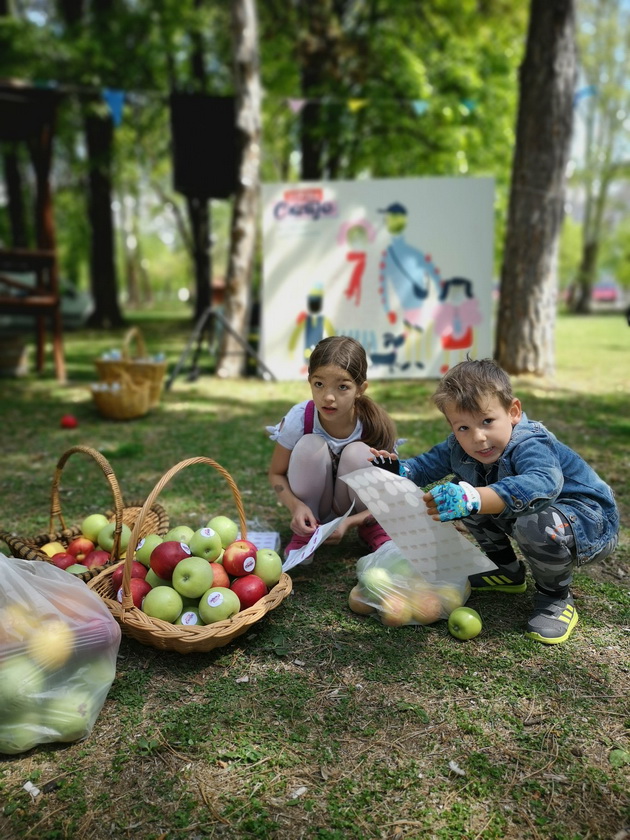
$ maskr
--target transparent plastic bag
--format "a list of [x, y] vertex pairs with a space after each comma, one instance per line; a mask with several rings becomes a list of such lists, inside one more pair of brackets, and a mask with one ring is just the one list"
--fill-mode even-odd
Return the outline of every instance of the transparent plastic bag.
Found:
[[89, 735], [101, 710], [115, 676], [116, 660], [121, 638], [120, 628], [101, 599], [80, 580], [47, 562], [7, 557], [0, 553], [0, 575], [2, 582], [0, 593], [0, 753], [17, 754], [43, 743], [77, 741]]
[[393, 541], [388, 541], [380, 546], [375, 552], [360, 558], [357, 562], [357, 583], [349, 593], [349, 608], [356, 613], [374, 616], [387, 626], [396, 627], [408, 625], [427, 625], [448, 617], [453, 610], [466, 602], [470, 594], [470, 586], [467, 576], [454, 580], [430, 579], [420, 571], [420, 564], [408, 560]]

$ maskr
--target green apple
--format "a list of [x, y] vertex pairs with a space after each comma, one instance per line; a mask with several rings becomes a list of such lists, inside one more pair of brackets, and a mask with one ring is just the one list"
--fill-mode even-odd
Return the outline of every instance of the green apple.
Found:
[[149, 567], [151, 553], [155, 547], [163, 541], [162, 537], [156, 534], [149, 534], [145, 537], [140, 539], [136, 548], [135, 559], [147, 567]]
[[381, 598], [393, 590], [393, 581], [387, 570], [381, 567], [374, 566], [365, 569], [362, 573], [359, 579], [362, 586], [367, 593], [377, 598]]
[[92, 691], [87, 686], [83, 688], [65, 688], [62, 696], [55, 696], [46, 701], [42, 709], [42, 724], [57, 734], [60, 741], [67, 742], [75, 741], [88, 735], [93, 724], [95, 711]]
[[204, 558], [209, 562], [214, 562], [221, 553], [223, 549], [220, 534], [210, 527], [206, 527], [195, 531], [188, 542], [190, 548], [193, 555]]
[[188, 544], [194, 533], [194, 529], [185, 525], [180, 525], [174, 527], [167, 532], [162, 541], [172, 541], [181, 542]]
[[221, 540], [222, 548], [224, 549], [238, 538], [239, 526], [235, 521], [226, 516], [220, 515], [214, 517], [207, 523], [207, 527], [211, 528], [219, 534]]
[[183, 597], [199, 599], [212, 585], [214, 577], [210, 563], [202, 557], [192, 555], [180, 560], [173, 570], [172, 583], [173, 588]]
[[253, 573], [260, 577], [268, 587], [274, 586], [279, 580], [282, 573], [282, 560], [279, 554], [275, 550], [263, 548], [257, 551], [256, 556], [256, 560]]
[[[110, 522], [102, 528], [97, 537], [97, 542], [100, 547], [106, 551], [111, 552], [114, 544], [114, 534], [116, 527], [115, 522]], [[126, 523], [122, 523], [120, 542], [120, 550], [121, 554], [127, 548], [131, 535], [131, 531], [129, 527]]]
[[82, 663], [80, 667], [75, 671], [74, 678], [77, 682], [80, 681], [87, 684], [91, 687], [95, 687], [102, 688], [110, 686], [114, 680], [116, 673], [116, 659], [106, 652]]
[[159, 577], [151, 568], [149, 568], [146, 575], [145, 580], [150, 584], [152, 588], [163, 587], [163, 586], [172, 587], [172, 582]]
[[201, 617], [198, 607], [192, 606], [185, 606], [175, 622], [176, 625], [191, 626], [203, 626], [204, 622]]
[[142, 603], [142, 611], [149, 616], [171, 623], [175, 621], [180, 614], [183, 608], [183, 604], [181, 596], [176, 590], [168, 586], [161, 586], [151, 589], [146, 595]]
[[95, 544], [98, 540], [98, 536], [100, 532], [109, 522], [108, 518], [104, 514], [96, 513], [88, 516], [81, 522], [81, 531], [82, 535], [88, 538]]
[[453, 610], [448, 617], [448, 628], [450, 633], [455, 637], [461, 640], [468, 640], [478, 636], [482, 629], [482, 622], [479, 613], [472, 608], [461, 606]]
[[40, 715], [34, 712], [28, 711], [19, 715], [6, 718], [5, 715], [0, 723], [0, 753], [15, 754], [27, 751], [48, 738], [43, 738]]
[[0, 666], [0, 708], [2, 712], [14, 710], [22, 710], [36, 701], [38, 695], [43, 691], [45, 678], [43, 669], [26, 655], [20, 655], [11, 656], [4, 660]]
[[240, 602], [238, 596], [231, 589], [224, 587], [213, 587], [204, 593], [199, 603], [199, 610], [201, 617], [205, 624], [210, 624], [219, 621], [229, 619], [240, 611]]

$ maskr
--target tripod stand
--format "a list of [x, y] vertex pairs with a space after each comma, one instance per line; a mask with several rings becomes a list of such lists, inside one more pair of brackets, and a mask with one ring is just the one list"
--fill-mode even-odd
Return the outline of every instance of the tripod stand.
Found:
[[173, 382], [181, 371], [192, 349], [195, 344], [191, 366], [187, 381], [196, 381], [200, 374], [198, 361], [202, 348], [203, 339], [207, 334], [208, 344], [208, 350], [212, 350], [212, 341], [214, 334], [214, 328], [216, 320], [241, 345], [248, 355], [256, 361], [257, 367], [262, 373], [264, 379], [275, 381], [275, 377], [256, 352], [231, 326], [226, 320], [221, 312], [210, 305], [199, 318], [183, 352], [165, 384], [166, 390], [170, 389]]

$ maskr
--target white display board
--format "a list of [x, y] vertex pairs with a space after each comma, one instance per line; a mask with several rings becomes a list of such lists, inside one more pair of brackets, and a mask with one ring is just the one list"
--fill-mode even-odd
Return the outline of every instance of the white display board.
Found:
[[370, 379], [438, 377], [464, 357], [482, 358], [492, 354], [493, 223], [494, 183], [490, 178], [435, 178], [380, 179], [294, 184], [265, 184], [262, 190], [264, 272], [263, 277], [260, 356], [277, 379], [302, 379], [306, 374], [311, 349], [321, 338], [335, 334], [349, 335], [362, 342], [368, 354]]

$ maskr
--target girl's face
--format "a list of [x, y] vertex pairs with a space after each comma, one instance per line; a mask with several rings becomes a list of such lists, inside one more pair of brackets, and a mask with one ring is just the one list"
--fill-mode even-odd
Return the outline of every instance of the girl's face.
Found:
[[515, 398], [507, 411], [496, 397], [488, 401], [484, 411], [471, 413], [460, 410], [453, 406], [447, 408], [445, 415], [457, 440], [468, 455], [483, 464], [493, 464], [500, 458], [510, 440], [513, 428], [521, 420], [522, 412], [520, 401]]
[[350, 376], [347, 370], [334, 365], [329, 365], [318, 368], [308, 377], [314, 403], [321, 417], [334, 422], [344, 420], [354, 420], [354, 408], [355, 400], [364, 393], [367, 387], [366, 381], [359, 387]]

